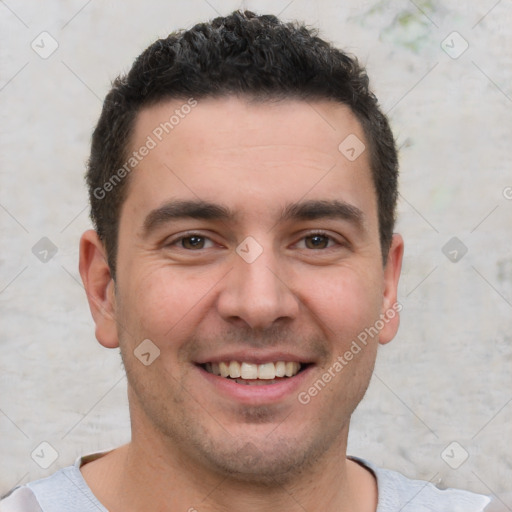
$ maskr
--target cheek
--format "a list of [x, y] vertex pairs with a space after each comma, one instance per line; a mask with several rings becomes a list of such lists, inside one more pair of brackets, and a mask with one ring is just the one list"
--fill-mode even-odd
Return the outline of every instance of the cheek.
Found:
[[178, 271], [170, 266], [154, 265], [140, 263], [138, 267], [145, 270], [139, 272], [129, 269], [131, 278], [128, 288], [123, 287], [123, 302], [120, 306], [121, 314], [140, 336], [148, 337], [158, 344], [162, 344], [170, 339], [179, 339], [194, 330], [198, 322], [193, 319], [202, 314], [202, 310], [219, 279], [216, 272], [211, 271], [202, 271], [197, 268]]
[[380, 292], [381, 284], [377, 277], [358, 272], [353, 269], [344, 268], [330, 273], [330, 277], [309, 280], [304, 274], [300, 278], [300, 287], [302, 291], [302, 301], [317, 317], [319, 322], [325, 325], [327, 333], [331, 338], [333, 334], [339, 334], [344, 338], [349, 335], [354, 336], [374, 322], [379, 316], [382, 300]]

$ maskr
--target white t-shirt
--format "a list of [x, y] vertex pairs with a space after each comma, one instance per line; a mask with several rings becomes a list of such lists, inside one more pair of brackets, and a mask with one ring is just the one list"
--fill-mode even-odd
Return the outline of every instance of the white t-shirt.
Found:
[[[410, 479], [395, 471], [378, 468], [368, 461], [354, 457], [350, 457], [369, 469], [376, 475], [378, 490], [378, 504], [376, 512], [494, 512], [507, 511], [506, 507], [502, 508], [488, 496], [473, 493], [468, 491], [453, 489], [440, 490], [429, 482]], [[61, 469], [48, 478], [41, 479], [16, 488], [0, 502], [0, 512], [108, 512], [106, 508], [98, 501], [83, 478], [79, 468], [85, 463], [103, 454], [94, 454], [90, 456], [78, 458], [74, 465]]]

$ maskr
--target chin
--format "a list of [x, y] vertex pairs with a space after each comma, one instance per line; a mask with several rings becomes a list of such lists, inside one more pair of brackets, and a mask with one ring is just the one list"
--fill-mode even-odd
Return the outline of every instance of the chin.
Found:
[[303, 450], [299, 450], [295, 442], [293, 452], [290, 451], [290, 445], [283, 440], [276, 446], [272, 443], [267, 443], [265, 450], [261, 450], [254, 442], [247, 442], [239, 449], [228, 454], [224, 453], [209, 453], [207, 457], [216, 468], [217, 472], [232, 480], [244, 483], [257, 484], [268, 487], [281, 486], [296, 478], [298, 473], [304, 465], [306, 455]]
[[229, 439], [229, 444], [219, 443], [212, 440], [197, 447], [202, 451], [201, 460], [209, 466], [211, 470], [241, 484], [247, 483], [270, 487], [280, 487], [296, 480], [299, 476], [317, 463], [333, 444], [334, 440], [323, 436], [314, 440], [308, 436], [302, 438], [292, 437], [280, 437], [269, 435], [267, 429], [267, 433], [261, 436], [254, 436], [252, 440], [246, 436], [235, 441]]

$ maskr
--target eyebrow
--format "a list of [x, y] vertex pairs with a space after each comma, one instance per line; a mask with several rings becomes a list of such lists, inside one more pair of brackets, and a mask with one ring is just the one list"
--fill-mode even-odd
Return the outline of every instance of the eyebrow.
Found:
[[[147, 236], [160, 226], [175, 220], [190, 219], [226, 221], [235, 221], [240, 216], [228, 207], [220, 204], [199, 200], [172, 200], [153, 210], [146, 216], [143, 226], [143, 235]], [[364, 224], [364, 214], [362, 210], [346, 202], [338, 200], [309, 200], [287, 205], [282, 211], [277, 223], [296, 220], [314, 220], [326, 218], [337, 219], [348, 221], [361, 229]]]
[[143, 229], [144, 236], [148, 235], [162, 225], [175, 220], [185, 219], [214, 220], [219, 220], [226, 221], [235, 219], [238, 216], [228, 208], [221, 205], [201, 200], [175, 200], [166, 203], [160, 207], [150, 212], [144, 220]]
[[364, 212], [355, 206], [343, 201], [337, 200], [310, 200], [302, 202], [289, 204], [284, 209], [281, 216], [280, 221], [299, 220], [313, 220], [327, 218], [345, 220], [357, 225], [358, 227], [362, 227], [364, 219]]

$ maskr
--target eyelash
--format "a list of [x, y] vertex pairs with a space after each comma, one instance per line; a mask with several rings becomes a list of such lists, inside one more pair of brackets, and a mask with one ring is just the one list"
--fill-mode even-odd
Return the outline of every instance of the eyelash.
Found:
[[[329, 242], [334, 242], [338, 246], [347, 246], [347, 243], [341, 242], [328, 233], [324, 231], [320, 230], [316, 230], [309, 233], [301, 237], [299, 241], [303, 241], [304, 240], [315, 236], [319, 236], [327, 238]], [[189, 232], [165, 244], [165, 247], [170, 247], [174, 246], [178, 244], [184, 240], [189, 238], [196, 237], [211, 241], [213, 242], [210, 237], [204, 235], [200, 233], [194, 232]], [[198, 249], [195, 251], [191, 249], [179, 248], [183, 250], [189, 252], [199, 252], [205, 249]], [[321, 249], [316, 249], [319, 251], [328, 251], [329, 249], [333, 249], [336, 247], [331, 246]], [[315, 251], [315, 249], [305, 249]]]

